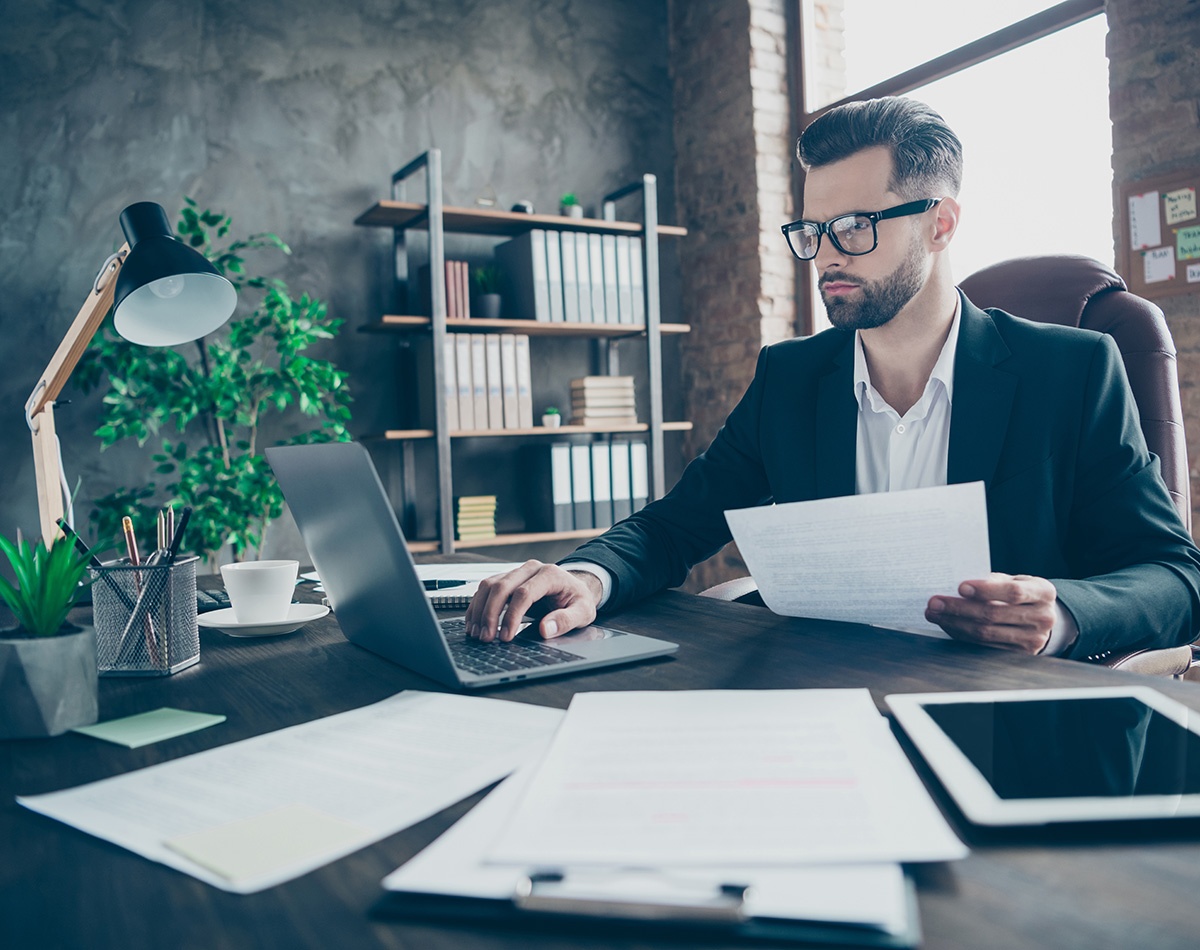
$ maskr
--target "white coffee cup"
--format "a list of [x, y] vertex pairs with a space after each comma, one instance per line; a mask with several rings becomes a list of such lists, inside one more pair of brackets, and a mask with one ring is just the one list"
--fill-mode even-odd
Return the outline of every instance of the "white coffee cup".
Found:
[[265, 623], [286, 619], [295, 589], [298, 574], [299, 562], [295, 560], [262, 560], [239, 562], [222, 565], [221, 572], [237, 623]]

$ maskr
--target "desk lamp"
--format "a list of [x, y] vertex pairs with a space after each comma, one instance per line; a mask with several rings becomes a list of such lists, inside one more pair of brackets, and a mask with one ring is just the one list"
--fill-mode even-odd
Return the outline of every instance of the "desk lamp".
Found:
[[174, 238], [164, 208], [153, 202], [138, 202], [124, 209], [119, 220], [127, 242], [103, 264], [85, 301], [25, 404], [25, 416], [32, 435], [42, 537], [48, 546], [58, 531], [56, 520], [66, 514], [66, 522], [73, 525], [69, 490], [62, 470], [61, 451], [54, 424], [53, 405], [111, 306], [117, 332], [128, 341], [145, 346], [172, 346], [195, 340], [221, 327], [233, 313], [237, 300], [236, 290], [203, 255]]

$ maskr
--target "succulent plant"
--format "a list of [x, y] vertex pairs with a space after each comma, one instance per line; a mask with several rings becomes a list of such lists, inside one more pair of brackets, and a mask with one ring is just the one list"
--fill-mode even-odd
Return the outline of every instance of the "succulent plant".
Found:
[[25, 631], [35, 637], [55, 636], [64, 625], [68, 613], [80, 596], [80, 583], [85, 580], [87, 561], [65, 537], [58, 537], [47, 550], [41, 539], [32, 547], [26, 539], [15, 544], [0, 535], [0, 549], [8, 559], [17, 582], [15, 587], [0, 575], [0, 595], [8, 605]]

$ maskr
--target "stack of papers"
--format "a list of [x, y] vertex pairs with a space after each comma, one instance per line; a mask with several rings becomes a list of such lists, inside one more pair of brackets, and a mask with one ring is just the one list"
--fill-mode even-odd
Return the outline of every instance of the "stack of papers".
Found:
[[541, 764], [511, 777], [449, 832], [383, 881], [388, 891], [502, 901], [511, 899], [533, 870], [559, 872], [555, 895], [580, 900], [685, 904], [704, 901], [723, 886], [748, 886], [743, 911], [746, 918], [835, 923], [864, 927], [909, 943], [917, 927], [900, 863], [964, 858], [967, 851], [942, 818], [865, 690], [597, 692], [577, 695]]

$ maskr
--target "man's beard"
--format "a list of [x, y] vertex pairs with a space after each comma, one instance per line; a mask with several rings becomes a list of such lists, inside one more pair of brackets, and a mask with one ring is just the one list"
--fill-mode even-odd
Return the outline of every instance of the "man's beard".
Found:
[[[835, 273], [823, 276], [820, 281], [822, 297], [830, 323], [836, 327], [849, 330], [865, 330], [882, 326], [894, 318], [923, 286], [922, 267], [923, 255], [920, 243], [914, 240], [904, 261], [888, 276], [880, 281], [870, 282]], [[853, 283], [861, 288], [861, 299], [849, 300], [839, 295], [831, 298], [824, 293], [823, 285], [827, 282]]]

